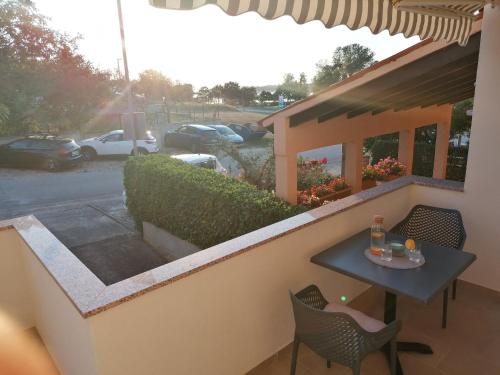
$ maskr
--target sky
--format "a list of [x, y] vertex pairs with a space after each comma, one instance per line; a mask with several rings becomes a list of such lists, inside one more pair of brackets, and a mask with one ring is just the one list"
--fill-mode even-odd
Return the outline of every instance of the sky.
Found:
[[[129, 66], [131, 78], [135, 78], [146, 69], [157, 69], [176, 82], [193, 84], [197, 90], [202, 86], [212, 87], [217, 84], [236, 80], [240, 85], [259, 86], [281, 83], [284, 73], [293, 73], [296, 77], [301, 72], [305, 72], [309, 80], [313, 78], [318, 61], [330, 59], [336, 47], [358, 42], [370, 48], [376, 53], [376, 59], [381, 60], [418, 42], [418, 37], [407, 39], [400, 35], [390, 37], [386, 31], [375, 36], [366, 28], [353, 32], [343, 25], [328, 30], [318, 20], [300, 26], [288, 16], [272, 21], [265, 20], [256, 13], [247, 13], [237, 17], [230, 17], [213, 4], [191, 11], [181, 11], [158, 9], [150, 6], [147, 0], [122, 0], [122, 7]], [[122, 58], [116, 0], [34, 0], [41, 13], [49, 17], [51, 27], [72, 36], [80, 35], [83, 39], [79, 43], [79, 51], [99, 68], [117, 71], [117, 60]], [[119, 60], [120, 65], [123, 72], [123, 62]]]

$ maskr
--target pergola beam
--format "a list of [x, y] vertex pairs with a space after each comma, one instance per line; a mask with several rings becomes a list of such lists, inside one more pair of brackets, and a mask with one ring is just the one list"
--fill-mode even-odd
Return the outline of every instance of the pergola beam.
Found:
[[[480, 36], [480, 32], [472, 36], [467, 46], [463, 47], [453, 44], [418, 60], [402, 67], [383, 76], [373, 80], [336, 97], [325, 101], [290, 117], [290, 126], [296, 126], [313, 119], [319, 119], [321, 123], [331, 118], [354, 110], [360, 105], [369, 105], [373, 98], [381, 98], [381, 93], [389, 94], [396, 88], [405, 89], [410, 89], [409, 83], [414, 82], [418, 82], [423, 79], [422, 76], [428, 77], [423, 81], [429, 80], [433, 77], [437, 80], [436, 71], [445, 74], [447, 70], [452, 70], [454, 65], [459, 61], [468, 66], [472, 62], [477, 59], [477, 51], [479, 50]], [[421, 72], [428, 72], [424, 76]]]
[[[414, 95], [419, 90], [430, 90], [437, 85], [445, 85], [449, 82], [460, 79], [460, 77], [465, 74], [468, 78], [476, 75], [477, 65], [477, 53], [467, 57], [467, 60], [462, 62], [457, 67], [457, 62], [445, 67], [446, 72], [438, 72], [432, 74], [432, 78], [427, 77], [428, 73], [410, 82], [404, 82], [391, 90], [382, 92], [375, 97], [370, 98], [368, 104], [361, 104], [356, 108], [347, 113], [347, 117], [352, 118], [367, 112], [375, 110], [378, 108], [390, 108], [392, 103], [397, 99], [409, 95]], [[439, 77], [439, 82], [436, 84], [436, 77]]]
[[378, 92], [377, 95], [368, 98], [363, 102], [355, 102], [349, 106], [342, 107], [318, 118], [318, 122], [323, 122], [346, 113], [348, 118], [352, 118], [380, 107], [384, 108], [386, 107], [390, 108], [395, 101], [409, 95], [416, 95], [418, 90], [428, 90], [437, 85], [446, 84], [445, 82], [456, 80], [463, 75], [475, 75], [477, 68], [477, 52], [464, 58], [447, 65], [431, 73], [424, 74], [410, 81], [406, 81], [388, 89]]

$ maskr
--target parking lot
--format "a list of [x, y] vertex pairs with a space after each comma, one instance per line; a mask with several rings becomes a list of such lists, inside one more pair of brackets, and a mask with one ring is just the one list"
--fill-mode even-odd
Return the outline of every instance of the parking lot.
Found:
[[[111, 284], [166, 263], [172, 260], [163, 256], [143, 241], [123, 203], [123, 168], [126, 158], [100, 158], [96, 160], [83, 162], [80, 166], [54, 173], [38, 169], [24, 169], [0, 168], [0, 220], [33, 214], [63, 243], [106, 284]], [[305, 157], [314, 158], [329, 157], [328, 169], [336, 172], [340, 167], [341, 153], [339, 148], [331, 148], [326, 150], [318, 150], [305, 153]], [[241, 154], [260, 156], [264, 158], [272, 152], [271, 142], [240, 147]], [[239, 172], [238, 164], [226, 155], [218, 154], [219, 161], [232, 175], [237, 176]], [[169, 148], [161, 151], [170, 154], [189, 153], [180, 149]]]

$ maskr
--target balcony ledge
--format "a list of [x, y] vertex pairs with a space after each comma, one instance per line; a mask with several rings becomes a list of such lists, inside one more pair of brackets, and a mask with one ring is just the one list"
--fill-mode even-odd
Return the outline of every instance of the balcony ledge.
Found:
[[23, 240], [33, 252], [44, 267], [69, 298], [80, 313], [85, 319], [143, 294], [174, 282], [199, 271], [293, 232], [376, 198], [410, 185], [417, 185], [463, 192], [463, 183], [415, 176], [406, 176], [354, 195], [260, 229], [143, 273], [108, 286], [104, 284], [48, 230], [32, 215], [0, 222], [0, 230], [15, 229]]

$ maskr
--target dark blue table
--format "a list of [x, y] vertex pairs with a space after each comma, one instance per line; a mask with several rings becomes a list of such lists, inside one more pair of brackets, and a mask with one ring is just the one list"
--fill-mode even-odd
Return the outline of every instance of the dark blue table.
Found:
[[[370, 230], [367, 229], [327, 249], [311, 258], [311, 262], [318, 265], [373, 285], [376, 285], [385, 289], [384, 323], [390, 323], [396, 319], [397, 301], [397, 295], [403, 295], [428, 304], [432, 299], [445, 290], [476, 258], [474, 254], [436, 245], [428, 242], [422, 242], [422, 252], [425, 258], [425, 264], [418, 268], [406, 270], [388, 268], [375, 264], [365, 257], [364, 252], [370, 245]], [[433, 354], [430, 346], [419, 343], [398, 342], [398, 351], [415, 351], [426, 354]], [[398, 240], [404, 242], [405, 238], [391, 233], [387, 233], [386, 241]], [[398, 375], [403, 373], [398, 359]]]

